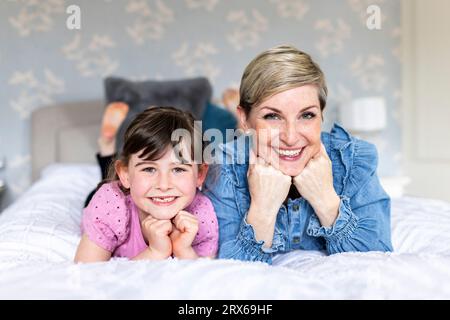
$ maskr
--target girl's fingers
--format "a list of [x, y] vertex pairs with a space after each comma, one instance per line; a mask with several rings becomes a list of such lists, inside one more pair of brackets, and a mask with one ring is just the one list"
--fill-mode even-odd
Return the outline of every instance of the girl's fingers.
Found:
[[141, 225], [146, 227], [147, 228], [153, 225], [159, 221], [160, 220], [155, 219], [149, 215], [149, 216], [144, 219], [141, 223]]
[[172, 231], [170, 234], [171, 239], [173, 237], [174, 237], [178, 236], [180, 232], [175, 226], [173, 226]]
[[157, 226], [165, 231], [165, 232], [170, 233], [172, 230], [172, 225], [171, 221], [167, 220], [160, 220]]
[[188, 228], [197, 224], [197, 220], [196, 217], [189, 213], [184, 211], [180, 211], [175, 218], [173, 222], [176, 228], [183, 232]]
[[190, 223], [187, 219], [180, 219], [176, 225], [175, 225], [176, 227], [179, 231], [184, 232], [189, 229]]

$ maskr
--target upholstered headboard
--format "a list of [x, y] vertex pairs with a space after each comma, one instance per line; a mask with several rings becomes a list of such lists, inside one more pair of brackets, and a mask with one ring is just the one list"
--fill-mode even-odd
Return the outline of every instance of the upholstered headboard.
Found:
[[95, 101], [88, 101], [55, 105], [41, 108], [33, 112], [31, 120], [31, 148], [32, 178], [34, 182], [39, 176], [40, 172], [46, 165], [57, 162], [64, 163], [95, 163], [95, 155], [98, 150], [97, 143], [102, 117], [104, 106], [104, 102], [100, 100]]

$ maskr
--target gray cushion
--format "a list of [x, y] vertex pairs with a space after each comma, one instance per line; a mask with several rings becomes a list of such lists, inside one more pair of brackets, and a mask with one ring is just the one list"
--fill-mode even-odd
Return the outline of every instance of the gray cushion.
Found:
[[159, 81], [150, 80], [146, 81], [133, 81], [117, 77], [107, 77], [104, 82], [105, 87], [106, 103], [121, 101], [126, 103], [130, 106], [130, 110], [125, 120], [119, 129], [116, 141], [116, 150], [120, 150], [123, 145], [123, 137], [126, 129], [135, 116], [150, 106], [172, 106], [192, 113], [196, 119], [201, 120], [208, 102], [212, 99], [212, 88], [207, 78], [202, 77], [179, 80]]

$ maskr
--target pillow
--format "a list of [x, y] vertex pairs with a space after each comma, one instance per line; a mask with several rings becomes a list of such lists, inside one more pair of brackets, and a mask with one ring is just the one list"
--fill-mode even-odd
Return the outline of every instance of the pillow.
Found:
[[237, 120], [233, 114], [230, 111], [220, 107], [211, 103], [208, 103], [202, 119], [203, 120], [202, 124], [202, 128], [203, 132], [209, 129], [219, 129], [222, 133], [225, 142], [227, 137], [226, 134], [226, 129], [236, 129], [237, 125]]
[[107, 105], [111, 102], [120, 101], [127, 103], [131, 108], [129, 109], [141, 112], [151, 105], [160, 106], [173, 106], [192, 113], [196, 119], [201, 119], [205, 109], [207, 102], [211, 100], [212, 94], [212, 88], [208, 80], [202, 77], [179, 80], [159, 81], [147, 80], [149, 81], [131, 81], [123, 78], [115, 77], [109, 77], [104, 80], [106, 99]]
[[159, 81], [150, 80], [144, 81], [133, 81], [117, 77], [109, 77], [104, 80], [106, 104], [118, 101], [127, 103], [130, 108], [129, 113], [119, 129], [116, 141], [116, 150], [120, 150], [123, 144], [123, 136], [126, 129], [136, 115], [143, 111], [150, 106], [172, 106], [182, 110], [191, 112], [196, 119], [201, 120], [208, 102], [212, 99], [212, 88], [207, 78], [202, 77], [179, 80]]

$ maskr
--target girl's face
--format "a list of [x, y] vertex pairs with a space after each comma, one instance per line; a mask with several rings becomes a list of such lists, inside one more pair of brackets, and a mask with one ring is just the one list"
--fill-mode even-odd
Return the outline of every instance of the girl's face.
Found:
[[247, 117], [242, 108], [238, 108], [239, 119], [244, 129], [252, 129], [256, 130], [257, 155], [286, 175], [294, 177], [300, 174], [310, 159], [320, 151], [321, 143], [320, 139], [322, 116], [317, 87], [313, 85], [305, 85], [275, 94], [253, 108]]
[[[173, 148], [169, 146], [162, 157], [158, 160], [152, 161], [145, 160], [140, 157], [142, 151], [137, 154], [133, 154], [129, 162], [128, 166], [124, 166], [119, 162], [116, 167], [121, 183], [125, 188], [129, 188], [131, 197], [140, 211], [144, 216], [148, 214], [156, 219], [165, 220], [170, 220], [181, 210], [185, 209], [193, 200], [195, 196], [197, 188], [201, 186], [206, 176], [207, 166], [203, 164], [199, 166], [192, 161], [182, 161], [176, 157]], [[190, 153], [186, 147], [182, 151], [184, 159], [190, 159]]]

